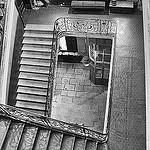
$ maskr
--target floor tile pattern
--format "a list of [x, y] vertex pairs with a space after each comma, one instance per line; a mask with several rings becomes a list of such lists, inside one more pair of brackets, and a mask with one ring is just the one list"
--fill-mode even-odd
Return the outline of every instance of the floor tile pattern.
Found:
[[55, 85], [52, 110], [52, 118], [61, 119], [59, 120], [80, 124], [84, 124], [84, 126], [95, 130], [102, 131], [103, 129], [104, 116], [107, 92], [107, 87], [102, 86], [94, 85], [89, 79], [90, 72], [89, 67], [85, 67], [82, 63], [69, 63], [59, 62], [56, 74], [55, 81]]

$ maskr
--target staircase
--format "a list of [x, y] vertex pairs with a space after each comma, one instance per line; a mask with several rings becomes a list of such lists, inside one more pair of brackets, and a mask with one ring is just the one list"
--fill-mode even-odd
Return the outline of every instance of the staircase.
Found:
[[46, 117], [34, 114], [35, 113], [30, 113], [26, 111], [9, 106], [0, 104], [0, 149], [3, 150], [106, 150], [106, 146], [105, 144], [107, 137], [94, 131], [89, 130], [77, 125], [70, 124], [56, 120]]
[[16, 107], [21, 108], [37, 113], [44, 115], [46, 103], [46, 99], [48, 82], [48, 78], [50, 62], [51, 52], [53, 33], [53, 26], [47, 25], [27, 24], [25, 30], [23, 37], [23, 45], [21, 51], [21, 56], [19, 73], [18, 80], [16, 95], [15, 94]]

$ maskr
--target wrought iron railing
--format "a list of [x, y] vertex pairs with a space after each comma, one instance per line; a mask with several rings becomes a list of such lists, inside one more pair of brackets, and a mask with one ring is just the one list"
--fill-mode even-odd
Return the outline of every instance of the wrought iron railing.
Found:
[[[87, 36], [92, 34], [95, 35], [115, 36], [116, 32], [116, 28], [117, 26], [116, 21], [110, 20], [93, 19], [79, 18], [71, 18], [68, 17], [64, 18], [58, 18], [54, 23], [53, 37], [52, 44], [52, 50], [50, 63], [49, 78], [48, 84], [47, 97], [46, 99], [47, 103], [45, 113], [47, 116], [51, 116], [51, 105], [53, 97], [54, 78], [55, 74], [55, 70], [57, 62], [57, 55], [59, 48], [58, 43], [58, 39], [63, 36], [70, 34], [84, 34]], [[109, 127], [108, 122], [109, 124], [110, 114], [110, 104], [107, 109], [107, 119], [105, 119], [105, 124], [106, 130], [105, 128], [104, 132], [106, 135], [108, 132], [107, 128]], [[111, 99], [111, 93], [109, 90], [109, 96], [107, 96], [107, 101], [109, 104], [109, 99]], [[99, 133], [100, 135], [103, 133]], [[110, 87], [108, 88], [111, 88], [111, 84]]]
[[107, 134], [99, 134], [98, 132], [90, 130], [90, 129], [85, 128], [78, 125], [73, 124], [64, 122], [54, 119], [40, 115], [26, 111], [25, 110], [10, 106], [6, 105], [0, 104], [0, 116], [4, 116], [9, 118], [12, 119], [18, 120], [24, 122], [30, 123], [35, 125], [36, 126], [42, 127], [48, 129], [52, 129], [58, 131], [60, 131], [64, 133], [68, 133], [74, 135], [83, 137], [88, 138], [99, 141], [101, 143], [102, 143], [106, 142], [108, 137]]

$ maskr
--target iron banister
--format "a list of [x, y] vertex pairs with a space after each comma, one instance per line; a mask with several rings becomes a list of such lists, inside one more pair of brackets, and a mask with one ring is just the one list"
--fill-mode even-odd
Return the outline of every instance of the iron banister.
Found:
[[116, 21], [112, 20], [108, 19], [110, 20], [98, 19], [99, 18], [95, 19], [79, 18], [62, 17], [60, 18], [58, 18], [54, 23], [55, 32], [59, 33], [61, 32], [65, 32], [86, 33], [93, 34], [110, 35], [115, 35], [116, 33], [116, 29], [117, 25]]
[[65, 132], [69, 133], [73, 135], [80, 136], [92, 139], [92, 140], [96, 140], [100, 142], [101, 143], [103, 143], [107, 141], [108, 135], [106, 134], [104, 134], [91, 130], [78, 125], [70, 123], [68, 123], [54, 119], [44, 116], [34, 113], [17, 108], [12, 106], [0, 104], [0, 116], [9, 117], [7, 118], [13, 119], [24, 122], [32, 124], [36, 126], [42, 127], [48, 129], [52, 129], [58, 131]]

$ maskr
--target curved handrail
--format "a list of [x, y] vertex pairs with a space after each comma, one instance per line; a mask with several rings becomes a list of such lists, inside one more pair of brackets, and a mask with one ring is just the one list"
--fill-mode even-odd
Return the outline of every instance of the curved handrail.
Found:
[[83, 127], [75, 124], [68, 123], [54, 119], [44, 116], [34, 113], [21, 109], [12, 106], [0, 104], [0, 116], [2, 116], [17, 120], [24, 122], [30, 123], [43, 128], [57, 130], [55, 131], [60, 131], [65, 133], [69, 133], [69, 134], [83, 137], [90, 138], [90, 139], [100, 141], [98, 142], [102, 143], [106, 142], [108, 137], [107, 134], [100, 134], [97, 132]]
[[[50, 64], [49, 73], [49, 78], [48, 85], [47, 96], [46, 101], [47, 103], [45, 108], [47, 112], [47, 115], [50, 116], [51, 108], [51, 104], [53, 96], [53, 90], [55, 69], [57, 61], [58, 45], [57, 40], [61, 37], [67, 34], [84, 34], [89, 35], [93, 34], [94, 35], [98, 35], [115, 36], [116, 32], [117, 23], [113, 20], [109, 20], [93, 19], [80, 18], [60, 17], [62, 18], [58, 18], [54, 23], [54, 26], [52, 44], [52, 48]], [[105, 119], [106, 127], [107, 128], [109, 127], [108, 122], [108, 121], [110, 118], [108, 113], [108, 118], [106, 121]], [[105, 132], [103, 133], [108, 134], [108, 130], [106, 128]], [[111, 93], [107, 98], [108, 101], [111, 96]], [[108, 111], [110, 110], [110, 106], [108, 109], [109, 109]], [[102, 133], [98, 133], [101, 135]]]

